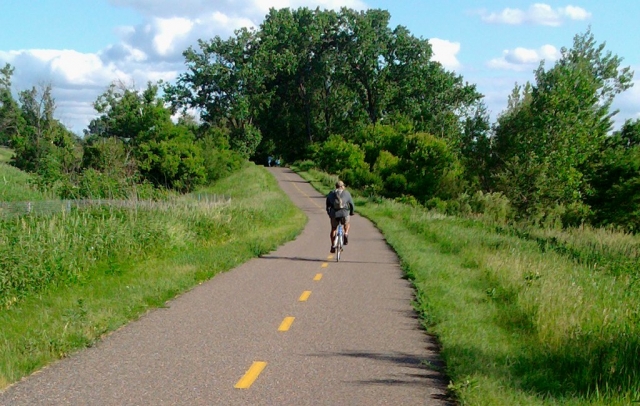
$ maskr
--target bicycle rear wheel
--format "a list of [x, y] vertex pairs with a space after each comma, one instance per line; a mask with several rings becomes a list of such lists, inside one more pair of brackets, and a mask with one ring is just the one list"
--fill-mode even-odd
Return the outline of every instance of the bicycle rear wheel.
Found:
[[341, 254], [343, 247], [343, 232], [342, 225], [339, 225], [338, 227], [336, 239], [337, 239], [336, 248], [336, 261], [339, 262], [340, 260]]

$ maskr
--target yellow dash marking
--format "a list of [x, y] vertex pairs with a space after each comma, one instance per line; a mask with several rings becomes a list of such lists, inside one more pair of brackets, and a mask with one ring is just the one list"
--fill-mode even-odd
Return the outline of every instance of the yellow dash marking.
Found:
[[304, 291], [301, 296], [300, 295], [299, 301], [303, 302], [307, 301], [310, 295], [311, 295], [311, 291]]
[[329, 259], [333, 259], [334, 257], [334, 255], [330, 255], [326, 258]]
[[263, 371], [267, 364], [266, 362], [255, 361], [249, 369], [242, 378], [238, 381], [234, 387], [237, 389], [248, 389], [255, 381], [262, 371]]
[[324, 262], [326, 263], [323, 263], [321, 267], [323, 268], [327, 268], [328, 267], [328, 263]]
[[321, 280], [323, 275], [319, 273], [314, 277], [313, 281], [314, 280], [315, 281], [319, 281]]
[[285, 332], [289, 330], [295, 318], [296, 317], [286, 317], [283, 321], [278, 329], [278, 331], [280, 331]]

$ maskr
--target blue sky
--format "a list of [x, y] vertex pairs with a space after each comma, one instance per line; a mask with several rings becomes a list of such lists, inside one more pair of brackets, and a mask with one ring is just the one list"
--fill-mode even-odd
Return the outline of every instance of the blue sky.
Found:
[[52, 83], [58, 107], [56, 116], [74, 131], [80, 134], [95, 115], [91, 104], [115, 79], [134, 86], [144, 86], [148, 80], [171, 80], [183, 70], [182, 51], [200, 39], [207, 39], [217, 35], [228, 37], [237, 27], [260, 24], [269, 7], [372, 8], [388, 9], [392, 16], [391, 25], [404, 25], [415, 35], [429, 40], [434, 48], [436, 60], [478, 86], [494, 119], [505, 108], [507, 97], [515, 84], [533, 80], [533, 71], [543, 58], [549, 68], [558, 56], [561, 47], [571, 47], [574, 35], [583, 33], [590, 27], [597, 41], [606, 43], [606, 49], [623, 58], [623, 66], [631, 66], [636, 73], [636, 86], [618, 97], [614, 106], [621, 110], [616, 123], [640, 117], [640, 53], [638, 49], [640, 0], [620, 0], [606, 2], [591, 0], [564, 1], [476, 0], [315, 0], [41, 0], [26, 2], [15, 0], [0, 0], [0, 23], [4, 33], [0, 38], [0, 64], [10, 63], [15, 67], [14, 90], [22, 90], [45, 83]]

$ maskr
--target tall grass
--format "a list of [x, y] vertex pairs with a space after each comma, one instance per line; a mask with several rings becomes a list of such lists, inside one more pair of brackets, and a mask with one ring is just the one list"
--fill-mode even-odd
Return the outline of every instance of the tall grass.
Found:
[[2, 154], [3, 151], [0, 147], [0, 202], [27, 201], [37, 201], [46, 200], [49, 196], [37, 190], [31, 183], [32, 176], [11, 166], [7, 163], [8, 159], [4, 160], [3, 156], [8, 156]]
[[[386, 200], [361, 198], [356, 201], [359, 212], [373, 220], [399, 255], [404, 269], [416, 288], [416, 306], [428, 331], [438, 337], [451, 382], [450, 389], [462, 404], [477, 405], [628, 405], [640, 400], [640, 285], [636, 282], [640, 271], [638, 256], [639, 237], [603, 230], [577, 230], [509, 229], [480, 221], [451, 217]], [[327, 176], [307, 173], [306, 177], [324, 193], [329, 189]]]
[[11, 149], [4, 147], [0, 146], [0, 163], [8, 163], [13, 155], [13, 151]]
[[297, 235], [304, 226], [306, 216], [292, 204], [283, 204], [284, 193], [279, 189], [276, 180], [263, 168], [251, 165], [216, 184], [208, 192], [231, 196], [231, 203], [223, 206], [189, 204], [172, 210], [170, 215], [160, 209], [132, 210], [105, 208], [41, 218], [24, 218], [0, 224], [0, 274], [3, 281], [2, 305], [0, 309], [0, 389], [47, 364], [80, 348], [90, 345], [103, 335], [136, 318], [149, 309], [163, 305], [165, 301], [222, 271], [228, 270], [252, 257], [268, 252]]

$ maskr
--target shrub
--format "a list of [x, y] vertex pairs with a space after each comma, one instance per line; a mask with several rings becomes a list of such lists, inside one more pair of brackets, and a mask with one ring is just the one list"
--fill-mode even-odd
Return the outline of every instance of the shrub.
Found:
[[380, 176], [365, 169], [360, 168], [358, 169], [349, 169], [343, 170], [340, 174], [340, 178], [348, 185], [354, 188], [361, 189], [366, 194], [370, 195], [379, 194], [382, 189], [382, 180]]
[[368, 170], [368, 166], [365, 161], [365, 156], [363, 151], [356, 145], [346, 141], [341, 137], [333, 134], [329, 139], [322, 144], [320, 148], [316, 150], [314, 158], [322, 170], [331, 173], [339, 173], [343, 170], [348, 168], [352, 170]]
[[314, 161], [310, 160], [305, 160], [303, 161], [297, 161], [297, 162], [293, 164], [301, 171], [302, 171], [306, 172], [317, 167]]
[[473, 212], [483, 214], [484, 217], [492, 221], [500, 223], [504, 223], [512, 217], [513, 211], [509, 199], [500, 192], [492, 193], [484, 193], [481, 191], [477, 191], [470, 200], [469, 204]]

